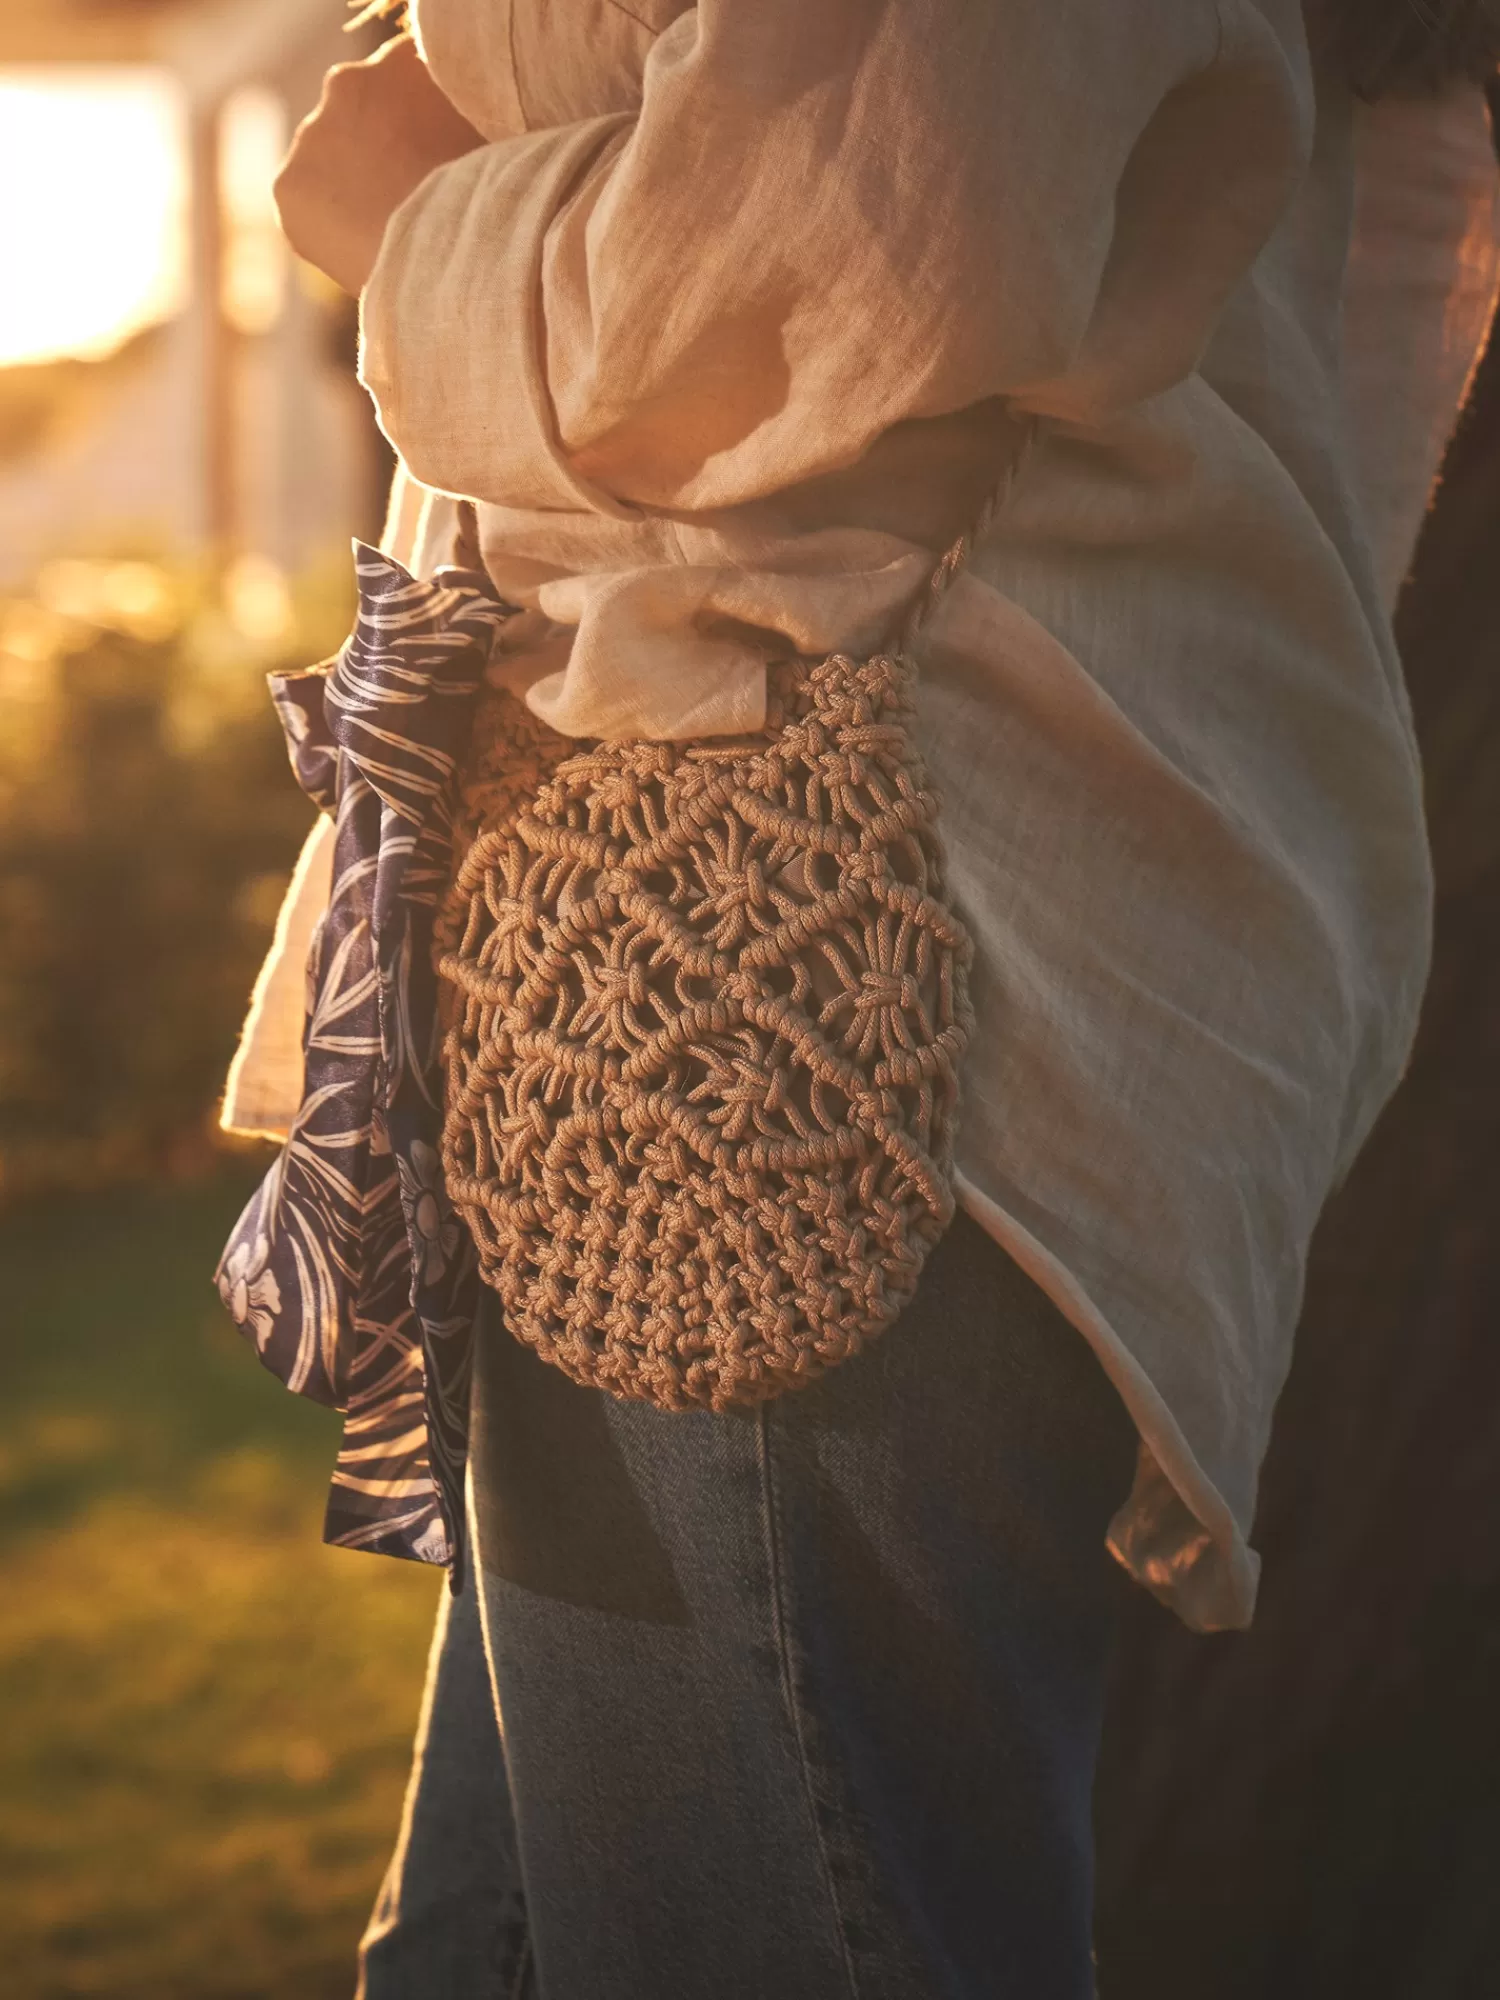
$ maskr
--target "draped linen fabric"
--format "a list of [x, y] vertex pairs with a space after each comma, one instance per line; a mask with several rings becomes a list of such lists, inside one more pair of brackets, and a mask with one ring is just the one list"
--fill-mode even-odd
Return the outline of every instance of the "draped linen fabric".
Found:
[[[1383, 130], [1311, 66], [1296, 0], [994, 1], [668, 1], [418, 0], [417, 29], [435, 76], [488, 142], [430, 176], [393, 218], [363, 303], [362, 377], [413, 480], [394, 511], [409, 545], [439, 550], [455, 493], [476, 499], [484, 563], [503, 597], [525, 608], [494, 667], [564, 734], [686, 736], [754, 727], [773, 648], [868, 650], [1001, 467], [1019, 416], [1040, 420], [1044, 440], [922, 646], [918, 727], [942, 802], [954, 895], [976, 938], [976, 1034], [965, 1071], [959, 1197], [1089, 1337], [1141, 1430], [1140, 1474], [1111, 1542], [1130, 1570], [1198, 1627], [1245, 1623], [1258, 1569], [1248, 1538], [1272, 1409], [1289, 1361], [1312, 1225], [1402, 1071], [1426, 973], [1430, 891], [1417, 758], [1388, 620], [1389, 596], [1495, 290], [1496, 218], [1478, 94], [1421, 108], [1436, 142], [1420, 160], [1428, 222], [1399, 228], [1375, 200], [1372, 227], [1405, 252], [1382, 292], [1378, 257], [1356, 258], [1364, 307], [1343, 323], [1357, 180], [1379, 179]], [[1351, 446], [1348, 384], [1370, 392]]]

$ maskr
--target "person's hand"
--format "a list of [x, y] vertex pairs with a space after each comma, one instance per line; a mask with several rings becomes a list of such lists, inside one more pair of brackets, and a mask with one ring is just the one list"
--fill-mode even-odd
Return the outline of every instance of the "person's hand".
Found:
[[434, 82], [409, 35], [387, 43], [368, 60], [335, 66], [327, 73], [318, 107], [299, 126], [273, 187], [283, 229], [294, 250], [352, 294], [359, 294], [370, 276], [391, 214], [434, 168], [483, 144], [482, 136], [456, 110]]

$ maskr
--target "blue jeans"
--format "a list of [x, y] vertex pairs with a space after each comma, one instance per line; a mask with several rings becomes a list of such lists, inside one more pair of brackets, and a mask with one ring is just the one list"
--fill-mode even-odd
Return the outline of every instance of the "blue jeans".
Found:
[[479, 1329], [471, 1467], [476, 1579], [443, 1613], [403, 1834], [362, 1950], [364, 2000], [1064, 2000], [1090, 2000], [1091, 1801], [1106, 1654], [1121, 1585], [1102, 1543], [1108, 1520], [1130, 1487], [1134, 1430], [1083, 1339], [979, 1227], [961, 1216], [932, 1256], [915, 1300], [886, 1338], [812, 1388], [743, 1414], [666, 1414], [577, 1387], [508, 1338], [489, 1299]]

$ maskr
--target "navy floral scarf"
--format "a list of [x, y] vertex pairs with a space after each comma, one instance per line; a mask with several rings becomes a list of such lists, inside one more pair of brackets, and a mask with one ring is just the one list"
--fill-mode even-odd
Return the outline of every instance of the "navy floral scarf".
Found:
[[331, 900], [310, 954], [303, 1099], [285, 1146], [232, 1232], [216, 1275], [219, 1292], [234, 1321], [287, 1388], [346, 1413], [325, 1523], [325, 1541], [450, 1566], [456, 1589], [460, 1576], [472, 1329], [479, 1282], [470, 1237], [446, 1200], [438, 1148], [442, 1114], [440, 1035], [431, 946], [434, 917], [450, 873], [454, 774], [494, 637], [513, 612], [477, 573], [449, 569], [420, 582], [390, 557], [356, 544], [359, 609], [354, 632], [331, 664], [271, 681], [298, 782], [335, 821]]

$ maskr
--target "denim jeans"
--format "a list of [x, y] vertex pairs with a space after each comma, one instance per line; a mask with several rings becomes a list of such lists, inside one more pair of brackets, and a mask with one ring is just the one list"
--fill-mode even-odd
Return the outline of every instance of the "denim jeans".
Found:
[[666, 1414], [577, 1387], [510, 1339], [488, 1299], [479, 1326], [471, 1468], [474, 1581], [443, 1612], [401, 1841], [362, 1949], [363, 2000], [1089, 2000], [1091, 1994], [1092, 1794], [1106, 1652], [1122, 1583], [1102, 1544], [1108, 1520], [1131, 1484], [1134, 1430], [1083, 1339], [979, 1227], [961, 1216], [932, 1256], [915, 1300], [884, 1339], [813, 1387], [744, 1414]]

